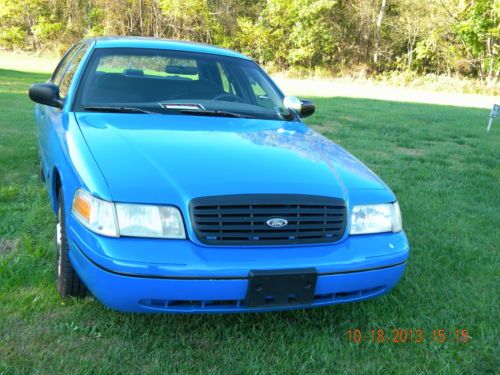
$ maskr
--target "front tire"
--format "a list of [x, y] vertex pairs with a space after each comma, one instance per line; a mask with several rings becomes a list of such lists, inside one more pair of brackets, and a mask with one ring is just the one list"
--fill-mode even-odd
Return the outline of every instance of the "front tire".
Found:
[[56, 230], [56, 248], [57, 252], [56, 275], [56, 285], [58, 291], [62, 298], [73, 297], [82, 298], [86, 296], [87, 290], [85, 286], [74, 269], [69, 258], [69, 250], [66, 232], [66, 224], [64, 200], [61, 188], [58, 194], [58, 206]]

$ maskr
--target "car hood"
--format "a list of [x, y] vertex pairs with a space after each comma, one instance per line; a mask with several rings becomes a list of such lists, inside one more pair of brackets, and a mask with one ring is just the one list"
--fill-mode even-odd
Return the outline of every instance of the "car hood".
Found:
[[111, 200], [125, 202], [185, 205], [193, 197], [234, 194], [252, 194], [263, 193], [323, 195], [348, 199], [351, 192], [362, 190], [385, 191], [385, 200], [390, 199], [390, 192], [377, 176], [345, 150], [302, 123], [266, 120], [176, 115], [76, 113], [76, 118], [85, 139], [110, 189]]

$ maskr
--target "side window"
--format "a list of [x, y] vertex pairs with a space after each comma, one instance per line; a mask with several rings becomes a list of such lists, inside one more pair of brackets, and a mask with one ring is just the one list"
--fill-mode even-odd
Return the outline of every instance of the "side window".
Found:
[[229, 79], [228, 76], [221, 63], [217, 62], [217, 66], [222, 84], [223, 91], [234, 95], [235, 93], [234, 87], [232, 83]]
[[249, 82], [257, 104], [258, 105], [265, 108], [273, 109], [274, 105], [273, 101], [269, 98], [265, 89], [259, 81], [253, 75], [249, 75], [247, 78]]
[[81, 44], [76, 44], [67, 52], [59, 63], [54, 72], [52, 76], [50, 81], [58, 85], [59, 85], [62, 77], [69, 63], [81, 47]]
[[59, 90], [61, 98], [65, 98], [67, 94], [75, 73], [86, 52], [89, 47], [85, 46], [79, 50], [69, 64], [63, 76], [59, 85]]

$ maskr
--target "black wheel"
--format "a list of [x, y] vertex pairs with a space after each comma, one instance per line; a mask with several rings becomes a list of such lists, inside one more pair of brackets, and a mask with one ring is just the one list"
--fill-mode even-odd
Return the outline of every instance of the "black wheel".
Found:
[[75, 271], [69, 259], [67, 238], [66, 234], [65, 217], [65, 210], [62, 189], [59, 190], [58, 197], [58, 208], [56, 230], [56, 247], [57, 253], [56, 276], [56, 284], [59, 294], [64, 298], [71, 296], [81, 298], [85, 297], [87, 293], [87, 289]]

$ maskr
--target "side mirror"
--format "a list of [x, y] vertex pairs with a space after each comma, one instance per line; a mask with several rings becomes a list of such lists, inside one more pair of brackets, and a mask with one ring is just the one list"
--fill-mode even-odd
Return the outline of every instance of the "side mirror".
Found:
[[302, 117], [306, 117], [312, 115], [315, 111], [315, 106], [313, 102], [308, 100], [300, 100], [299, 98], [292, 96], [286, 96], [283, 101], [283, 104], [286, 108], [294, 110]]
[[37, 103], [62, 109], [64, 104], [64, 100], [60, 98], [59, 93], [59, 87], [52, 83], [39, 83], [37, 84], [33, 84], [29, 89], [29, 96], [31, 100]]

